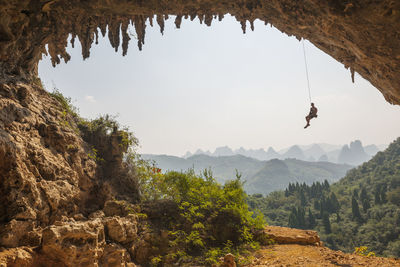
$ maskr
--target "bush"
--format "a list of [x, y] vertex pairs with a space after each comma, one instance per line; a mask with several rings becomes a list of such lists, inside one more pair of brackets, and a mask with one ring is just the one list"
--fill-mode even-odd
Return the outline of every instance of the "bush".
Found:
[[216, 182], [210, 171], [205, 171], [202, 176], [196, 175], [192, 169], [186, 172], [177, 172], [173, 171], [163, 174], [155, 167], [146, 161], [135, 165], [138, 169], [139, 187], [142, 197], [146, 201], [165, 199], [175, 202], [178, 210], [175, 214], [166, 214], [165, 217], [174, 221], [169, 226], [170, 253], [164, 258], [176, 258], [176, 252], [184, 249], [184, 255], [200, 258], [202, 263], [213, 263], [218, 258], [227, 253], [232, 253], [238, 255], [248, 250], [256, 249], [260, 246], [254, 239], [254, 232], [263, 228], [265, 224], [263, 217], [250, 211], [246, 201], [247, 197], [243, 189], [243, 183], [239, 177], [222, 185]]
[[78, 109], [74, 106], [73, 107], [72, 101], [70, 97], [66, 97], [56, 88], [54, 88], [52, 92], [48, 94], [58, 101], [61, 105], [64, 111], [64, 115], [66, 116], [68, 114], [75, 118], [77, 118], [79, 117], [78, 113]]
[[373, 252], [368, 250], [368, 247], [364, 246], [360, 246], [362, 247], [356, 247], [354, 251], [354, 254], [361, 255], [359, 256], [374, 257], [375, 255], [375, 253]]

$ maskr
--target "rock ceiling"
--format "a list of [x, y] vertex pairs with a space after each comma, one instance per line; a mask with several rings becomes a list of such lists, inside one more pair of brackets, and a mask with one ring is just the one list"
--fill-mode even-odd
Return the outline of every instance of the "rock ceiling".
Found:
[[[69, 34], [73, 35], [72, 44], [77, 40], [81, 43], [83, 59], [89, 57], [92, 44], [97, 42], [99, 35], [107, 36], [114, 50], [122, 49], [124, 56], [127, 52], [130, 41], [136, 42], [140, 50], [144, 44], [146, 27], [158, 24], [162, 33], [164, 28], [164, 21], [172, 16], [178, 29], [183, 18], [188, 18], [210, 26], [215, 19], [223, 19], [224, 15], [229, 13], [238, 20], [244, 32], [246, 32], [246, 22], [250, 22], [251, 28], [256, 18], [272, 25], [288, 35], [307, 39], [320, 49], [334, 58], [350, 70], [353, 81], [355, 71], [381, 91], [388, 103], [400, 104], [400, 1], [394, 0], [256, 0], [87, 0], [30, 0], [16, 0], [12, 1], [0, 0], [0, 78], [3, 80], [20, 78], [29, 79], [36, 76], [38, 63], [44, 53], [48, 53], [55, 67], [63, 59], [66, 63], [71, 57], [66, 51]], [[134, 26], [137, 38], [132, 39], [128, 29], [130, 23]]]

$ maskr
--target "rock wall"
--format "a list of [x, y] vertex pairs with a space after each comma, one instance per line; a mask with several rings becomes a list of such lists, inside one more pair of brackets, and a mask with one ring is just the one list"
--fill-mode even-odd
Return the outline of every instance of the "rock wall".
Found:
[[135, 266], [134, 262], [147, 263], [151, 250], [150, 241], [157, 237], [145, 238], [151, 234], [147, 222], [136, 215], [140, 210], [139, 206], [133, 204], [138, 197], [138, 193], [127, 186], [119, 183], [121, 178], [120, 173], [125, 169], [119, 160], [124, 150], [114, 134], [110, 135], [109, 140], [103, 139], [103, 144], [111, 144], [103, 148], [110, 158], [102, 161], [113, 174], [105, 173], [102, 166], [90, 156], [93, 148], [81, 138], [74, 121], [61, 104], [38, 84], [15, 83], [0, 84], [0, 266]]
[[[77, 38], [81, 42], [83, 59], [89, 57], [92, 44], [97, 42], [99, 34], [107, 34], [112, 46], [116, 51], [121, 47], [124, 56], [127, 52], [131, 38], [128, 29], [129, 23], [135, 26], [139, 50], [145, 42], [145, 31], [147, 24], [151, 25], [158, 23], [162, 33], [164, 28], [164, 21], [171, 15], [176, 15], [175, 24], [178, 29], [183, 18], [197, 19], [209, 27], [214, 19], [222, 19], [225, 14], [230, 13], [239, 21], [244, 33], [246, 29], [246, 22], [250, 22], [252, 30], [254, 20], [259, 19], [276, 27], [284, 33], [309, 40], [319, 48], [349, 68], [353, 81], [355, 71], [368, 80], [381, 91], [389, 103], [400, 105], [400, 2], [391, 0], [337, 0], [306, 0], [302, 1], [286, 0], [272, 0], [268, 1], [252, 0], [189, 0], [185, 1], [177, 0], [150, 1], [134, 0], [112, 0], [30, 1], [18, 0], [10, 1], [0, 0], [0, 65], [2, 77], [19, 77], [30, 78], [37, 74], [37, 64], [43, 53], [49, 53], [54, 66], [62, 60], [67, 62], [71, 57], [66, 51], [68, 35], [72, 34], [72, 45]], [[48, 44], [48, 51], [44, 48]]]

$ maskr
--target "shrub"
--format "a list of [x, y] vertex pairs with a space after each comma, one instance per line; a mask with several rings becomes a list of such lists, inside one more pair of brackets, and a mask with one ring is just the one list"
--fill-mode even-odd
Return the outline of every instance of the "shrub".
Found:
[[370, 251], [368, 251], [368, 247], [364, 246], [359, 246], [361, 247], [356, 247], [354, 251], [354, 254], [361, 255], [359, 256], [374, 257], [375, 255], [375, 253]]
[[[254, 239], [253, 233], [257, 230], [262, 229], [265, 224], [263, 217], [250, 211], [246, 201], [247, 197], [243, 189], [243, 183], [239, 177], [222, 185], [216, 182], [209, 171], [205, 171], [202, 176], [196, 175], [192, 169], [186, 172], [177, 172], [173, 171], [162, 174], [149, 163], [135, 165], [138, 167], [139, 187], [142, 196], [147, 200], [169, 199], [177, 204], [178, 210], [169, 229], [170, 249], [174, 251], [185, 250], [185, 254], [202, 258], [204, 263], [215, 263], [216, 259], [226, 253], [232, 253], [238, 255], [244, 251], [258, 248], [258, 244]], [[166, 217], [170, 218], [172, 214], [166, 214]]]
[[63, 116], [65, 116], [68, 114], [75, 118], [77, 118], [79, 117], [78, 113], [78, 109], [74, 106], [73, 107], [72, 101], [70, 97], [66, 97], [55, 87], [51, 93], [48, 94], [53, 97], [55, 99], [60, 103], [63, 109]]

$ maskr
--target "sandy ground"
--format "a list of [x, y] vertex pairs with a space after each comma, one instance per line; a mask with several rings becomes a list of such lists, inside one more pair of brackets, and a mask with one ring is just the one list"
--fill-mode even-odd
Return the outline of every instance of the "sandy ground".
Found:
[[379, 266], [383, 267], [400, 266], [400, 260], [387, 258], [358, 256], [354, 254], [347, 254], [340, 251], [334, 251], [325, 247], [309, 246], [294, 244], [279, 244], [265, 247], [255, 253], [253, 263], [247, 266], [269, 266], [273, 267], [296, 266], [323, 267], [321, 266], [340, 266], [344, 267], [357, 266]]

